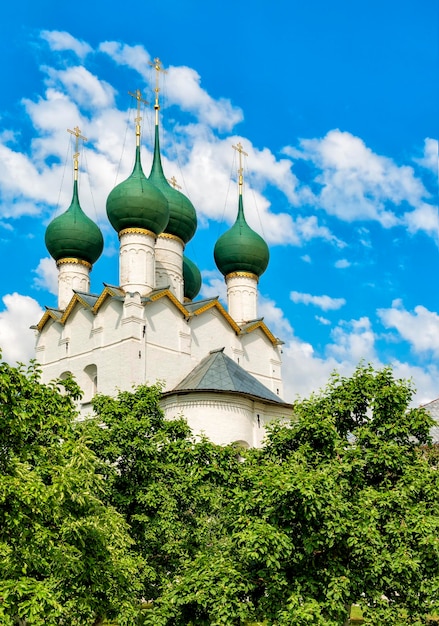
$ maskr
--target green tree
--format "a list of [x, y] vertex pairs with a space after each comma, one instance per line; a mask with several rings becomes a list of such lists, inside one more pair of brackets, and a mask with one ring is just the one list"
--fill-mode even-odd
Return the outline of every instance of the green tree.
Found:
[[0, 621], [2, 625], [41, 626], [83, 626], [100, 624], [105, 616], [118, 618], [120, 624], [133, 624], [138, 608], [136, 604], [139, 590], [136, 581], [141, 560], [131, 552], [131, 540], [124, 518], [112, 507], [103, 502], [106, 486], [100, 471], [101, 463], [87, 445], [87, 441], [76, 434], [74, 400], [80, 393], [73, 380], [63, 381], [64, 389], [62, 394], [56, 384], [44, 385], [39, 382], [39, 369], [35, 366], [14, 368], [5, 363], [0, 363]]
[[245, 568], [252, 585], [249, 595], [259, 617], [266, 617], [269, 624], [300, 624], [343, 625], [352, 602], [360, 603], [366, 623], [375, 625], [426, 624], [426, 613], [439, 610], [439, 475], [420, 446], [428, 444], [432, 420], [423, 409], [408, 409], [414, 391], [408, 382], [394, 379], [391, 369], [375, 370], [361, 365], [349, 379], [334, 374], [325, 391], [295, 405], [293, 423], [273, 425], [264, 449], [250, 453], [244, 468], [244, 484], [236, 491], [234, 500], [233, 543], [239, 550], [241, 567]]
[[[109, 486], [109, 500], [125, 518], [130, 527], [136, 548], [145, 561], [142, 580], [142, 596], [155, 605], [170, 581], [183, 575], [189, 564], [196, 563], [200, 555], [209, 554], [224, 535], [224, 511], [228, 498], [241, 470], [238, 451], [234, 446], [218, 446], [203, 438], [194, 438], [184, 419], [165, 420], [160, 406], [161, 388], [156, 385], [151, 387], [141, 386], [131, 392], [121, 392], [114, 398], [102, 395], [96, 396], [92, 404], [97, 417], [83, 424], [82, 428], [93, 449], [105, 465], [107, 482]], [[151, 614], [157, 615], [154, 609]]]

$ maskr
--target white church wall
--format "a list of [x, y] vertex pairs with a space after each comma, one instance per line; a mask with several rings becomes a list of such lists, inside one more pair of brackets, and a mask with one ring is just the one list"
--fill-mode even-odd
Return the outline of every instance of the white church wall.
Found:
[[279, 347], [273, 345], [266, 335], [261, 329], [258, 328], [250, 333], [242, 336], [241, 343], [244, 353], [244, 361], [241, 366], [254, 376], [263, 384], [281, 398], [283, 394], [283, 389], [281, 373], [281, 364], [279, 351]]
[[161, 403], [166, 419], [174, 419], [181, 416], [186, 419], [192, 431], [196, 435], [204, 434], [212, 441], [217, 444], [223, 445], [236, 442], [247, 447], [262, 447], [265, 436], [267, 424], [275, 420], [288, 419], [290, 410], [284, 407], [253, 400], [247, 397], [224, 393], [213, 393], [200, 391], [183, 395], [174, 395], [163, 398]]

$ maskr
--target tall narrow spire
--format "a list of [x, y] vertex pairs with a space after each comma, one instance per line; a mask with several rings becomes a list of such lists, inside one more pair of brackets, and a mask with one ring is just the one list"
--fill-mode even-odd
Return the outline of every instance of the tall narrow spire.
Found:
[[194, 236], [197, 225], [196, 211], [189, 199], [184, 194], [179, 191], [180, 187], [176, 183], [175, 176], [168, 181], [164, 173], [161, 158], [159, 131], [159, 114], [160, 106], [159, 102], [160, 82], [160, 74], [166, 74], [159, 57], [149, 64], [155, 69], [155, 101], [154, 105], [155, 113], [155, 136], [153, 160], [149, 180], [164, 194], [168, 201], [170, 214], [168, 224], [164, 231], [165, 235], [171, 235], [177, 237], [185, 244]]
[[130, 176], [111, 191], [107, 199], [107, 214], [111, 224], [118, 233], [128, 228], [142, 228], [152, 232], [156, 236], [164, 230], [169, 218], [169, 212], [167, 200], [159, 190], [146, 177], [142, 169], [140, 143], [142, 117], [140, 109], [141, 103], [147, 103], [142, 97], [141, 92], [138, 88], [135, 92], [127, 92], [137, 101], [136, 132], [136, 151], [134, 168]]

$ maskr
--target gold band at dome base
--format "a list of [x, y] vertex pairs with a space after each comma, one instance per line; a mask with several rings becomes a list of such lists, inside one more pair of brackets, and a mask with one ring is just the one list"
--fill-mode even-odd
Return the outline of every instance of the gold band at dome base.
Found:
[[147, 236], [151, 236], [155, 239], [157, 235], [151, 231], [147, 229], [132, 227], [128, 228], [126, 228], [121, 230], [118, 234], [119, 240], [123, 235], [128, 234], [139, 234]]
[[60, 259], [56, 262], [57, 267], [64, 264], [77, 264], [85, 266], [87, 269], [91, 270], [92, 268], [92, 264], [86, 261], [77, 258], [71, 257], [68, 257]]
[[238, 271], [236, 272], [232, 272], [228, 274], [225, 276], [225, 280], [227, 280], [233, 278], [240, 278], [238, 277], [249, 278], [254, 280], [259, 283], [259, 277], [255, 274], [250, 272], [246, 272]]
[[167, 233], [163, 232], [157, 237], [160, 239], [169, 239], [174, 240], [180, 243], [183, 247], [184, 249], [185, 245], [182, 239], [179, 237], [170, 233]]

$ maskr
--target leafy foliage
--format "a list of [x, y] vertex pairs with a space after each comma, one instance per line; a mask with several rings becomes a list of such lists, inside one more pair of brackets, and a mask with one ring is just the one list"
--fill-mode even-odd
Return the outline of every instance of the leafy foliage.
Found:
[[101, 500], [106, 486], [98, 471], [99, 463], [84, 439], [77, 438], [74, 427], [75, 410], [73, 401], [80, 393], [73, 380], [63, 381], [64, 394], [54, 385], [42, 385], [39, 381], [39, 372], [36, 366], [13, 368], [5, 363], [0, 363], [0, 622], [6, 626], [17, 624], [38, 626], [73, 625], [83, 626], [97, 624], [104, 615], [118, 616], [120, 624], [132, 624], [137, 609], [134, 603], [138, 560], [130, 551], [131, 540], [123, 517]]
[[[439, 476], [418, 446], [428, 443], [431, 420], [422, 409], [406, 409], [413, 393], [408, 383], [394, 379], [390, 368], [377, 372], [369, 367], [359, 367], [351, 378], [333, 377], [325, 391], [295, 405], [295, 423], [273, 425], [264, 449], [250, 453], [244, 468], [245, 488], [235, 492], [235, 528], [239, 542], [247, 547], [243, 552], [244, 560], [249, 559], [248, 572], [258, 572], [251, 597], [258, 598], [259, 612], [273, 624], [321, 624], [344, 624], [350, 604], [359, 601], [367, 624], [425, 624], [426, 612], [437, 610], [439, 598], [439, 511], [438, 498]], [[262, 522], [272, 529], [271, 543], [263, 545], [258, 527]], [[283, 558], [274, 559], [280, 541], [284, 542]], [[246, 526], [255, 529], [255, 537], [249, 541]], [[252, 543], [259, 547], [247, 552]]]
[[[430, 419], [423, 409], [409, 409], [413, 388], [405, 381], [394, 379], [391, 370], [360, 366], [350, 378], [334, 375], [323, 392], [295, 404], [293, 419], [271, 425], [264, 449], [244, 451], [193, 437], [184, 419], [165, 421], [160, 406], [161, 386], [141, 387], [113, 398], [98, 395], [93, 402], [97, 418], [77, 424], [72, 400], [80, 393], [73, 381], [64, 381], [66, 392], [39, 383], [37, 369], [17, 370], [3, 364], [0, 369], [0, 596], [0, 621], [6, 625], [99, 624], [104, 615], [120, 624], [149, 624], [153, 626], [235, 626], [258, 622], [268, 626], [340, 626], [346, 624], [352, 602], [359, 604], [366, 624], [420, 626], [439, 611], [439, 517], [437, 452], [429, 442]], [[150, 607], [139, 616], [136, 601], [142, 599]]]
[[122, 392], [115, 398], [101, 395], [94, 398], [94, 409], [98, 419], [84, 423], [83, 428], [94, 450], [105, 464], [106, 478], [109, 485], [109, 501], [123, 514], [129, 525], [138, 550], [145, 560], [142, 595], [147, 599], [157, 599], [173, 575], [180, 575], [186, 565], [200, 552], [208, 551], [223, 535], [223, 516], [224, 500], [241, 471], [236, 449], [231, 446], [219, 447], [204, 439], [195, 440], [184, 419], [166, 421], [159, 406], [161, 386], [142, 386], [131, 392]]

